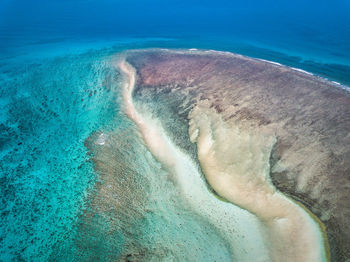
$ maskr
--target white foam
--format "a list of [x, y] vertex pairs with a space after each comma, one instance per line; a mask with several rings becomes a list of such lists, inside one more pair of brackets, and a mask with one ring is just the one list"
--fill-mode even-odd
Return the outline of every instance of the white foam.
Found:
[[330, 81], [334, 84], [338, 87], [339, 87], [344, 90], [348, 92], [350, 92], [350, 87], [347, 86], [335, 81]]
[[104, 145], [106, 140], [106, 135], [102, 133], [101, 133], [96, 141], [97, 144], [100, 145]]
[[263, 59], [256, 59], [258, 60], [272, 64], [279, 66], [285, 66], [281, 64], [280, 63], [267, 60]]
[[304, 70], [292, 67], [291, 67], [293, 70], [303, 73], [310, 75], [314, 75], [313, 74]]

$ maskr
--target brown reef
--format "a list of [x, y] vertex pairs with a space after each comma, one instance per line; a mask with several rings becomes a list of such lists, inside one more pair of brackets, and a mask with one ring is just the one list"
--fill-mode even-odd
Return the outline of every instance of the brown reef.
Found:
[[178, 110], [182, 116], [192, 108], [195, 103], [206, 100], [225, 120], [248, 125], [259, 130], [269, 130], [278, 138], [270, 158], [271, 169], [270, 176], [275, 186], [282, 192], [299, 201], [307, 207], [325, 224], [328, 238], [331, 248], [332, 261], [350, 261], [350, 109], [350, 93], [339, 86], [319, 77], [284, 66], [233, 54], [208, 51], [137, 50], [126, 52], [127, 60], [137, 71], [137, 85], [134, 91], [135, 97], [144, 92], [160, 95], [182, 97], [181, 101], [172, 106], [172, 110]]

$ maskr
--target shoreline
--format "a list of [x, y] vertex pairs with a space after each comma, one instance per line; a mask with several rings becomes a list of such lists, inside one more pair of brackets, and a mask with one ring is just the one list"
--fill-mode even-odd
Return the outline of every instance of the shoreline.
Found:
[[129, 49], [122, 52], [126, 54], [131, 53], [157, 51], [182, 54], [190, 53], [202, 55], [208, 54], [228, 56], [235, 57], [242, 57], [242, 58], [254, 61], [259, 61], [263, 62], [280, 67], [290, 69], [300, 73], [314, 77], [329, 84], [335, 85], [333, 87], [340, 88], [350, 93], [350, 86], [327, 77], [328, 76], [323, 76], [313, 72], [310, 72], [306, 70], [281, 63], [277, 62], [256, 57], [249, 56], [244, 54], [237, 53], [229, 51], [223, 51], [211, 49], [191, 48], [155, 48], [151, 47], [149, 48], [145, 48]]

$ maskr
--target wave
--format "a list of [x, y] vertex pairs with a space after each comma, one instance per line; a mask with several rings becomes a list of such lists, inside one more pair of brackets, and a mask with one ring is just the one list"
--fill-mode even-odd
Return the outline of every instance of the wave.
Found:
[[290, 67], [294, 70], [308, 75], [315, 75], [311, 73], [304, 70], [292, 67]]

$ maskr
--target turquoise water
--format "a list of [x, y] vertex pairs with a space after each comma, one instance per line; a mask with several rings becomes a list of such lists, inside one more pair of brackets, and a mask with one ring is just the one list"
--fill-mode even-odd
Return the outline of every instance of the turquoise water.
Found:
[[[114, 54], [128, 48], [139, 48], [156, 46], [165, 47], [180, 47], [217, 48], [220, 43], [203, 43], [166, 38], [125, 38], [120, 40], [100, 41], [93, 40], [73, 42], [69, 41], [23, 46], [1, 60], [0, 74], [1, 92], [1, 153], [1, 248], [0, 259], [4, 261], [15, 260], [57, 261], [94, 260], [107, 261], [117, 258], [124, 259], [138, 256], [145, 260], [187, 259], [193, 255], [186, 246], [197, 249], [199, 261], [232, 260], [226, 241], [211, 227], [209, 222], [185, 208], [186, 204], [181, 199], [170, 205], [180, 194], [163, 180], [163, 190], [159, 179], [166, 176], [139, 139], [136, 130], [120, 109], [121, 98], [120, 89], [121, 78], [112, 64]], [[132, 184], [123, 185], [131, 191], [124, 200], [126, 205], [135, 204], [135, 188], [143, 202], [135, 205], [145, 207], [136, 213], [141, 213], [139, 218], [132, 212], [123, 212], [118, 215], [99, 209], [107, 203], [97, 198], [102, 192], [98, 184], [105, 179], [100, 172], [95, 172], [97, 160], [105, 161], [106, 153], [98, 154], [99, 150], [87, 145], [89, 138], [101, 132], [112, 132], [114, 137], [119, 135], [119, 139], [112, 141], [124, 141], [122, 146], [110, 145], [120, 150], [112, 153], [117, 164], [110, 160], [112, 172], [107, 173], [118, 182], [126, 169], [135, 176]], [[241, 48], [237, 46], [237, 50], [266, 59], [271, 55], [270, 51], [262, 52], [257, 48]], [[289, 57], [281, 55], [273, 60], [282, 62]], [[119, 192], [117, 185], [109, 192]], [[223, 44], [221, 50], [232, 50]], [[150, 156], [144, 158], [136, 157], [145, 154]], [[126, 143], [135, 149], [125, 148]], [[159, 211], [149, 213], [146, 209]], [[172, 242], [178, 243], [175, 249]]]
[[96, 178], [91, 161], [84, 143], [91, 132], [107, 124], [114, 116], [117, 109], [114, 103], [116, 94], [110, 80], [115, 78], [115, 73], [106, 61], [106, 54], [102, 52], [90, 52], [80, 55], [65, 55], [48, 59], [34, 59], [30, 62], [10, 61], [2, 62], [0, 78], [1, 86], [1, 134], [0, 138], [1, 150], [0, 154], [1, 164], [1, 247], [0, 260], [7, 261], [11, 259], [28, 261], [33, 260], [47, 260], [52, 249], [59, 244], [69, 242], [74, 235], [74, 226], [86, 203], [86, 197], [90, 192]]
[[[181, 194], [169, 182], [168, 175], [145, 147], [138, 135], [137, 129], [120, 109], [121, 99], [121, 79], [113, 64], [113, 54], [130, 47], [138, 48], [167, 43], [169, 39], [124, 39], [110, 42], [92, 41], [85, 43], [68, 44], [64, 42], [23, 48], [15, 56], [3, 58], [0, 70], [1, 98], [1, 150], [0, 154], [1, 166], [1, 236], [0, 261], [70, 261], [95, 259], [101, 261], [137, 257], [147, 260], [181, 259], [186, 260], [192, 257], [193, 252], [188, 245], [201, 251], [196, 255], [200, 261], [229, 260], [231, 256], [225, 242], [206, 219], [193, 213], [181, 198]], [[134, 206], [138, 210], [109, 212], [102, 208], [112, 203], [103, 199], [115, 198], [127, 207]], [[112, 150], [107, 153], [99, 149], [99, 135], [106, 132], [106, 140]], [[103, 185], [111, 179], [116, 183], [105, 195]], [[108, 164], [99, 166], [99, 162]], [[111, 170], [105, 173], [100, 170]]]
[[[129, 259], [132, 253], [134, 258], [146, 254], [153, 254], [155, 259], [163, 259], [171, 252], [183, 253], [183, 260], [192, 255], [186, 245], [198, 248], [198, 260], [228, 259], [230, 255], [224, 240], [210, 227], [210, 223], [188, 211], [181, 200], [168, 204], [180, 194], [175, 190], [163, 191], [160, 185], [171, 188], [163, 178], [164, 172], [139, 139], [135, 127], [120, 110], [120, 77], [111, 63], [114, 54], [126, 49], [154, 47], [179, 48], [203, 48], [235, 52], [300, 68], [346, 85], [350, 85], [350, 7], [347, 1], [338, 0], [331, 3], [324, 1], [256, 1], [168, 1], [93, 1], [42, 1], [4, 0], [0, 6], [0, 234], [0, 261], [56, 261]], [[108, 201], [96, 196], [112, 197], [103, 193], [104, 183], [108, 181], [124, 181], [129, 189], [127, 196], [120, 191], [121, 200], [127, 207], [137, 198], [142, 204], [141, 215], [138, 219], [134, 213], [125, 212], [119, 215], [105, 210]], [[96, 172], [97, 165], [109, 154], [100, 150], [94, 141], [89, 147], [89, 140], [102, 132], [111, 135], [111, 145], [120, 145], [116, 151], [111, 151], [110, 166], [103, 166], [108, 172]], [[165, 246], [173, 241], [180, 246], [169, 251]], [[122, 190], [119, 184], [110, 183], [116, 190]], [[191, 234], [193, 228], [199, 233], [198, 239]], [[159, 213], [150, 213], [149, 209], [164, 210]], [[151, 245], [157, 247], [157, 252], [150, 250]]]

